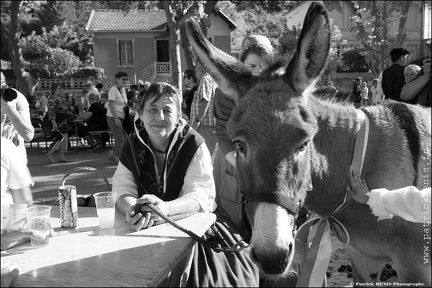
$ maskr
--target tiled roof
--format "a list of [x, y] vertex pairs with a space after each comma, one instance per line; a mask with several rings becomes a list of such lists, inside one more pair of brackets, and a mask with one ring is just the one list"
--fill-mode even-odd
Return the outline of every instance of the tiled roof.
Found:
[[90, 32], [121, 31], [125, 32], [130, 31], [165, 31], [167, 24], [167, 20], [165, 11], [141, 11], [143, 10], [130, 11], [127, 15], [124, 11], [93, 10], [87, 23], [86, 30]]

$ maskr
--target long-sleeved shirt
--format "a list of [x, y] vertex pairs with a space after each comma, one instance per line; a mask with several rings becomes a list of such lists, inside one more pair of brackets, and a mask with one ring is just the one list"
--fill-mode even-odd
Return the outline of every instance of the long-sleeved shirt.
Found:
[[371, 208], [374, 215], [378, 216], [378, 220], [390, 219], [394, 216], [398, 216], [403, 218], [407, 221], [425, 223], [431, 223], [430, 217], [431, 207], [430, 209], [431, 193], [431, 187], [420, 190], [413, 186], [406, 187], [390, 191], [386, 189], [375, 189], [368, 193], [369, 197], [368, 204]]

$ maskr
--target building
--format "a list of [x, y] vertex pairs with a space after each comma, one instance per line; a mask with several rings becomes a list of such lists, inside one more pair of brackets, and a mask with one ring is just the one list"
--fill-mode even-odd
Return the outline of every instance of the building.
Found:
[[[91, 32], [93, 37], [94, 57], [94, 66], [103, 68], [106, 76], [111, 77], [120, 70], [130, 74], [130, 81], [135, 83], [139, 80], [152, 80], [156, 77], [171, 78], [171, 65], [169, 49], [169, 33], [165, 11], [145, 11], [141, 10], [131, 11], [127, 14], [122, 11], [92, 10], [85, 31]], [[208, 39], [218, 48], [228, 53], [231, 51], [231, 33], [237, 26], [226, 15], [219, 11], [213, 11], [210, 16], [211, 28], [207, 31]], [[183, 71], [186, 66], [182, 50], [181, 53], [181, 65]]]

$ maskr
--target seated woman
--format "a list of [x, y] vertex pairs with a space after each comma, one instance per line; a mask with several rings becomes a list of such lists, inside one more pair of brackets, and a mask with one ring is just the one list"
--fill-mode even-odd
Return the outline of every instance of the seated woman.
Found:
[[[134, 130], [124, 144], [117, 169], [113, 177], [113, 191], [118, 193], [117, 208], [126, 215], [126, 220], [135, 231], [151, 227], [160, 217], [149, 209], [147, 205], [141, 206], [140, 213], [135, 213], [135, 205], [148, 204], [153, 204], [168, 216], [172, 216], [194, 212], [212, 212], [216, 209], [215, 196], [215, 188], [212, 169], [211, 156], [203, 138], [182, 119], [182, 96], [176, 88], [164, 82], [152, 83], [146, 92], [135, 117]], [[234, 253], [217, 253], [199, 244], [195, 246], [188, 283], [189, 286], [258, 286], [258, 269], [253, 265], [246, 252]], [[212, 230], [218, 230], [229, 246], [240, 240], [238, 233], [230, 229], [228, 224], [221, 222], [219, 218]]]

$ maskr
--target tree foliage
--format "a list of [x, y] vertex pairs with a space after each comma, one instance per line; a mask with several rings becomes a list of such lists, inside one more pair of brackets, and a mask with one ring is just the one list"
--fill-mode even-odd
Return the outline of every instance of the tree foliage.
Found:
[[365, 50], [363, 49], [357, 48], [353, 48], [344, 52], [342, 56], [342, 59], [344, 63], [343, 67], [341, 68], [342, 72], [366, 72], [369, 70], [369, 66], [366, 61]]
[[[351, 29], [351, 33], [359, 42], [362, 48], [366, 51], [365, 56], [373, 74], [377, 76], [384, 68], [390, 51], [393, 47], [402, 47], [406, 38], [406, 18], [412, 1], [330, 1], [326, 2], [326, 7], [331, 7], [342, 13], [342, 9], [341, 2], [344, 2], [351, 10], [353, 14], [352, 18], [356, 23]], [[391, 28], [397, 24], [398, 30], [394, 36], [390, 34]]]
[[23, 56], [26, 60], [26, 66], [32, 75], [39, 75], [44, 78], [63, 77], [70, 77], [82, 64], [79, 58], [72, 51], [76, 46], [78, 40], [74, 32], [65, 25], [59, 26], [61, 27], [54, 26], [50, 32], [46, 32], [44, 28], [41, 35], [36, 35], [35, 32], [25, 38], [21, 38], [19, 44], [22, 49]]

